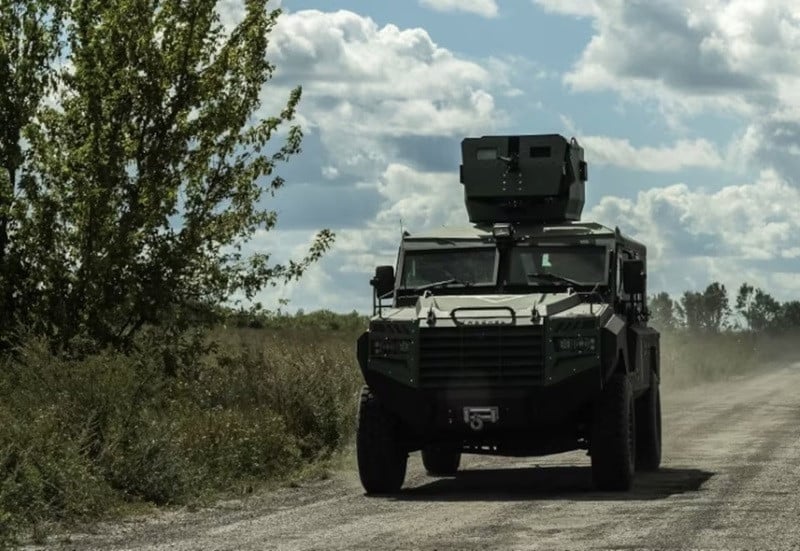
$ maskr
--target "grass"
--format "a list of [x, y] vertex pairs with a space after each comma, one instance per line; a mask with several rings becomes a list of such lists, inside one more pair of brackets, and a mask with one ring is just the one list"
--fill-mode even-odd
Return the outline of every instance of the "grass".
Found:
[[[233, 494], [245, 494], [265, 485], [290, 483], [302, 476], [319, 475], [353, 439], [357, 392], [362, 383], [354, 355], [354, 342], [365, 321], [353, 316], [336, 317], [329, 315], [286, 323], [271, 319], [254, 327], [220, 327], [207, 334], [187, 334], [168, 342], [154, 332], [142, 334], [131, 354], [103, 351], [77, 359], [52, 355], [44, 343], [35, 339], [0, 360], [0, 547], [19, 538], [43, 538], [48, 526], [105, 518], [118, 512], [164, 505], [193, 505]], [[662, 376], [665, 386], [678, 388], [706, 380], [717, 380], [753, 370], [793, 351], [795, 339], [742, 334], [696, 335], [674, 333], [662, 335]]]
[[800, 349], [796, 345], [799, 336], [794, 333], [778, 335], [762, 335], [750, 333], [736, 333], [704, 334], [677, 331], [661, 333], [661, 369], [663, 385], [668, 388], [681, 388], [702, 382], [723, 380], [769, 367], [776, 362], [796, 360], [800, 359]]
[[264, 484], [292, 480], [332, 457], [352, 439], [360, 377], [353, 352], [356, 333], [350, 327], [335, 331], [311, 326], [305, 329], [217, 329], [207, 336], [188, 335], [166, 345], [153, 334], [143, 336], [129, 355], [108, 351], [77, 359], [52, 356], [43, 342], [33, 340], [0, 362], [0, 546], [21, 537], [44, 533], [46, 524], [93, 520], [144, 502], [162, 505], [197, 503], [223, 494], [246, 493]]

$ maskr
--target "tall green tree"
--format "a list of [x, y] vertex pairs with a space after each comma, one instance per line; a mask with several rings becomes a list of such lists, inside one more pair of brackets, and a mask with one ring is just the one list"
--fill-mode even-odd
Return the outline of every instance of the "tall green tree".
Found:
[[685, 291], [677, 308], [679, 315], [683, 317], [684, 324], [688, 329], [698, 331], [718, 332], [724, 327], [725, 321], [730, 312], [729, 301], [725, 286], [717, 282], [713, 282], [702, 292]]
[[665, 292], [661, 292], [651, 297], [648, 302], [648, 307], [650, 311], [650, 319], [654, 326], [664, 330], [671, 330], [678, 327], [679, 321], [677, 317], [676, 304], [674, 300]]
[[705, 314], [705, 325], [707, 330], [714, 332], [719, 332], [725, 325], [726, 319], [731, 312], [730, 307], [727, 289], [724, 285], [718, 282], [713, 282], [703, 291], [703, 299]]
[[258, 232], [274, 229], [278, 215], [268, 208], [267, 199], [284, 185], [275, 168], [300, 151], [302, 130], [293, 122], [302, 89], [291, 89], [276, 114], [261, 115], [262, 100], [269, 91], [266, 86], [275, 68], [266, 58], [268, 38], [281, 14], [262, 1], [244, 0], [244, 18], [230, 30], [222, 26], [216, 0], [71, 0], [66, 7], [60, 52], [66, 57], [51, 103], [40, 105], [25, 134], [30, 150], [18, 185], [24, 202], [16, 237], [25, 248], [22, 282], [15, 291], [26, 315], [16, 317], [63, 342], [82, 332], [100, 342], [122, 345], [145, 323], [163, 323], [190, 304], [217, 304], [239, 294], [250, 297], [265, 285], [297, 278], [331, 246], [333, 233], [320, 230], [303, 258], [278, 265], [267, 252], [243, 253], [244, 245]]
[[747, 283], [743, 283], [738, 292], [736, 302], [736, 310], [743, 317], [747, 324], [748, 328], [754, 331], [762, 331], [775, 328], [776, 323], [779, 319], [781, 312], [781, 304], [770, 295], [761, 289], [753, 286]]
[[790, 301], [782, 304], [779, 319], [780, 327], [787, 330], [795, 330], [800, 329], [800, 301]]
[[53, 85], [56, 73], [54, 65], [60, 50], [59, 34], [62, 29], [63, 3], [58, 0], [0, 0], [0, 335], [7, 331], [14, 317], [15, 303], [15, 282], [20, 276], [20, 249], [13, 238], [25, 213], [26, 204], [18, 199], [20, 174], [27, 154], [23, 141], [23, 133], [31, 123]]

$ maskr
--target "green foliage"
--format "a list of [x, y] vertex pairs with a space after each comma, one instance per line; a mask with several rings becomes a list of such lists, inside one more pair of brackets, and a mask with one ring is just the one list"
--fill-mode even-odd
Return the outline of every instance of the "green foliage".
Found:
[[791, 329], [800, 328], [800, 301], [791, 301], [782, 304], [779, 316], [779, 327], [786, 329]]
[[7, 539], [41, 521], [88, 519], [105, 516], [123, 502], [185, 503], [209, 493], [290, 477], [309, 462], [328, 458], [351, 440], [355, 416], [356, 394], [361, 382], [352, 351], [355, 332], [315, 329], [227, 329], [219, 327], [210, 335], [190, 332], [167, 344], [157, 328], [147, 328], [137, 335], [128, 354], [108, 349], [77, 358], [52, 354], [46, 341], [31, 338], [0, 364], [0, 527], [4, 527]]
[[683, 318], [683, 325], [690, 330], [716, 333], [722, 329], [726, 318], [730, 312], [729, 302], [725, 286], [715, 281], [702, 292], [685, 291], [677, 307], [678, 315]]
[[670, 330], [674, 329], [680, 324], [677, 315], [677, 304], [665, 291], [651, 297], [648, 302], [648, 308], [650, 312], [650, 322], [657, 328], [664, 330]]
[[767, 332], [790, 332], [800, 329], [800, 301], [790, 301], [781, 303], [764, 291], [746, 283], [739, 288], [733, 311], [730, 307], [725, 286], [714, 281], [702, 292], [685, 291], [679, 302], [672, 299], [665, 291], [650, 297], [648, 301], [651, 322], [655, 327], [667, 331], [683, 328], [698, 331], [717, 333], [726, 328], [751, 330], [758, 333]]
[[32, 0], [0, 0], [0, 122], [0, 232], [0, 338], [12, 328], [13, 318], [7, 314], [15, 305], [14, 287], [16, 278], [20, 277], [24, 260], [24, 250], [13, 239], [20, 230], [21, 218], [25, 217], [25, 205], [15, 198], [20, 170], [26, 160], [27, 153], [23, 148], [22, 139], [23, 131], [33, 120], [51, 86], [55, 73], [53, 63], [59, 51], [58, 36], [61, 29], [60, 2]]
[[[780, 327], [782, 320], [782, 305], [770, 295], [761, 289], [745, 283], [739, 289], [736, 301], [736, 310], [744, 319], [749, 329], [756, 331], [774, 330]], [[787, 312], [790, 321], [795, 311], [793, 306], [789, 306]]]
[[349, 314], [340, 314], [327, 310], [322, 310], [306, 313], [302, 309], [294, 314], [290, 314], [279, 311], [275, 312], [270, 311], [248, 310], [219, 309], [217, 320], [230, 327], [261, 329], [265, 328], [274, 329], [294, 329], [302, 331], [343, 331], [358, 332], [365, 329], [368, 324], [368, 317], [354, 311]]
[[[0, 160], [7, 165], [0, 205], [0, 227], [8, 227], [7, 242], [0, 241], [0, 271], [3, 275], [3, 339], [12, 326], [28, 327], [63, 346], [82, 333], [99, 343], [125, 347], [146, 323], [185, 327], [187, 306], [220, 304], [237, 293], [250, 297], [263, 286], [297, 278], [330, 247], [334, 235], [322, 229], [303, 259], [276, 265], [267, 253], [243, 254], [243, 245], [259, 231], [273, 229], [278, 215], [265, 206], [265, 200], [285, 184], [274, 169], [300, 151], [302, 132], [293, 122], [302, 90], [293, 89], [277, 115], [265, 116], [260, 111], [264, 84], [271, 78], [274, 68], [265, 57], [269, 36], [281, 11], [267, 9], [264, 2], [247, 2], [243, 19], [230, 30], [221, 25], [216, 0], [72, 0], [54, 1], [2, 0], [4, 9], [0, 13], [0, 71], [22, 69], [21, 78], [3, 81], [1, 112], [14, 114], [15, 128], [4, 134]], [[33, 46], [28, 50], [14, 50], [19, 31]]]

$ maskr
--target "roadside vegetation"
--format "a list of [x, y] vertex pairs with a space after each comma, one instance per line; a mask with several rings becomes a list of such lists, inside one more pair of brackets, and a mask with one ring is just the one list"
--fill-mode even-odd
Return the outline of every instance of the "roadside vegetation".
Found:
[[[242, 495], [269, 484], [286, 483], [309, 472], [324, 473], [326, 462], [348, 447], [353, 438], [358, 388], [362, 385], [354, 353], [354, 342], [368, 320], [357, 313], [345, 315], [322, 311], [295, 315], [229, 311], [210, 329], [191, 330], [167, 345], [155, 327], [139, 332], [129, 352], [123, 353], [110, 348], [78, 357], [50, 352], [46, 341], [32, 336], [4, 357], [0, 370], [0, 520], [7, 536], [44, 534], [53, 523], [87, 521], [135, 509], [137, 504], [174, 505], [201, 503], [222, 495]], [[757, 332], [741, 328], [708, 332], [689, 328], [680, 320], [662, 333], [662, 373], [666, 389], [679, 389], [694, 383], [744, 375], [783, 359], [797, 358], [796, 333], [779, 330]]]
[[154, 327], [138, 334], [127, 354], [110, 348], [79, 357], [51, 353], [46, 341], [32, 337], [1, 359], [0, 376], [0, 528], [7, 542], [19, 536], [44, 535], [54, 523], [93, 520], [149, 504], [161, 505], [201, 503], [217, 495], [242, 495], [269, 484], [291, 481], [315, 464], [324, 473], [325, 463], [349, 443], [353, 434], [357, 393], [361, 383], [353, 352], [355, 340], [365, 318], [320, 312], [307, 316], [282, 316], [285, 325], [274, 317], [262, 321], [276, 326], [259, 329], [220, 325], [209, 331], [190, 331], [167, 346]]
[[800, 335], [800, 301], [780, 302], [764, 290], [747, 283], [741, 284], [732, 302], [725, 286], [714, 281], [702, 291], [687, 291], [675, 299], [663, 292], [650, 297], [648, 306], [651, 313], [650, 323], [662, 331], [661, 361], [664, 386], [678, 388], [700, 381], [718, 380], [771, 366], [776, 363], [800, 359], [800, 350], [796, 344]]

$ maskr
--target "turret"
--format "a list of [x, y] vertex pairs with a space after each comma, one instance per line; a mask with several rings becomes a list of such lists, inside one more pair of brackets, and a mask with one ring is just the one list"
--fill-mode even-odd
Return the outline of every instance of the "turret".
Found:
[[466, 138], [462, 142], [461, 182], [464, 186], [466, 207], [471, 223], [554, 223], [580, 220], [585, 198], [585, 182], [588, 176], [582, 149], [574, 138], [569, 141], [560, 134], [544, 135], [502, 136], [486, 136], [479, 138]]

